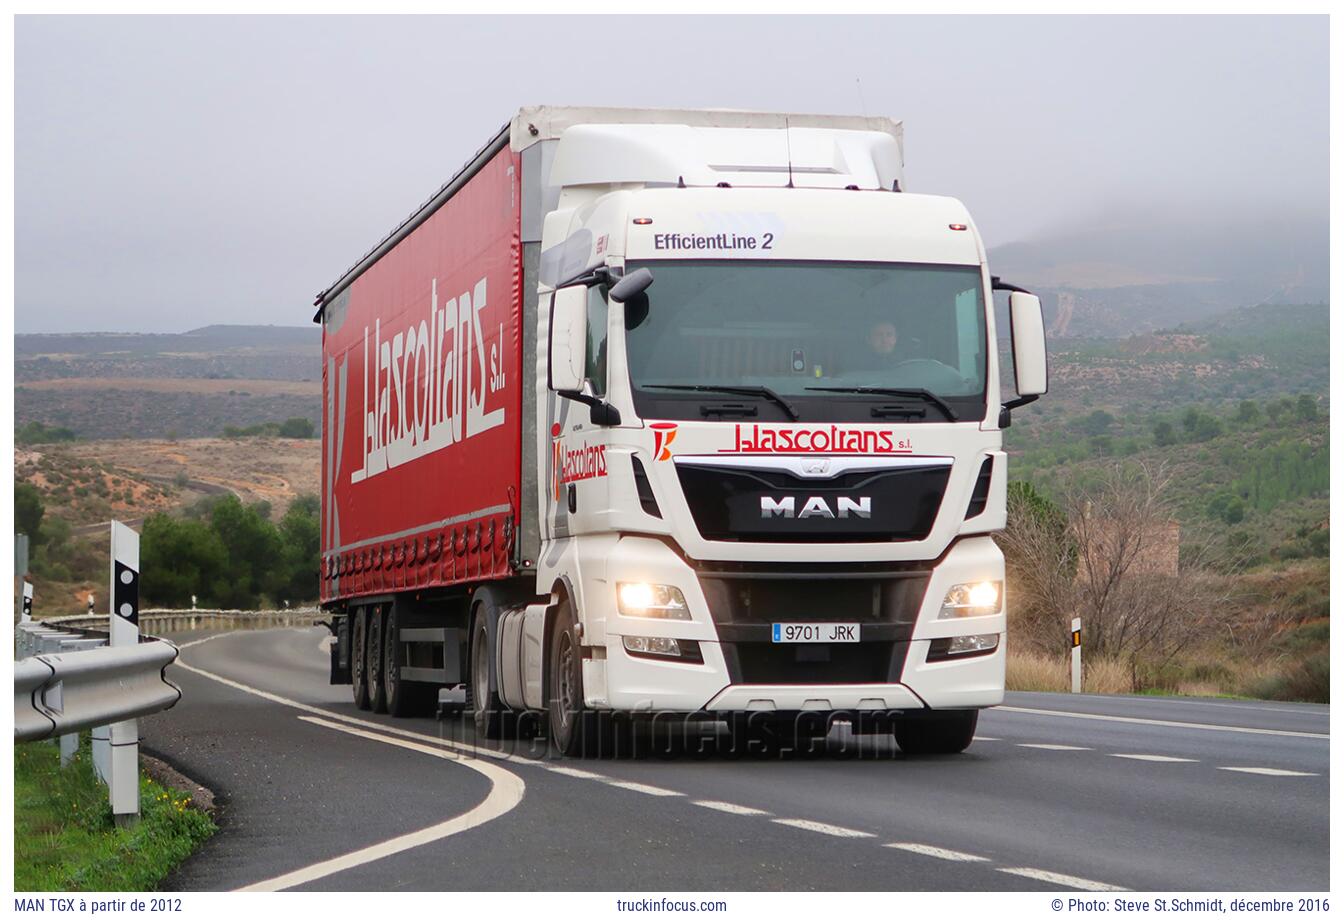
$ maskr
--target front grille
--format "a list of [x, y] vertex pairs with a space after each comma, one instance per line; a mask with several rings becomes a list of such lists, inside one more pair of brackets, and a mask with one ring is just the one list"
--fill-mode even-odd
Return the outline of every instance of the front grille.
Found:
[[[777, 571], [774, 577], [759, 571], [746, 576], [700, 573], [701, 585], [722, 644], [731, 683], [814, 684], [886, 683], [899, 681], [915, 620], [929, 582], [927, 569], [912, 569], [875, 576], [859, 573], [833, 578], [797, 578], [793, 572]], [[857, 622], [860, 626], [860, 642], [851, 644], [778, 644], [771, 642], [772, 624], [779, 622]]]
[[719, 541], [784, 542], [865, 542], [922, 540], [928, 536], [938, 512], [949, 477], [950, 466], [942, 464], [856, 471], [821, 480], [799, 478], [786, 470], [735, 468], [678, 462], [678, 476], [698, 530], [705, 539]]

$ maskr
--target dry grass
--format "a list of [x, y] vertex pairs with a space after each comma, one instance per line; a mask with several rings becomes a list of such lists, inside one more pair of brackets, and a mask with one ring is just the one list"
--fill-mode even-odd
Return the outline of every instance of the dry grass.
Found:
[[1006, 669], [1006, 686], [1008, 690], [1064, 692], [1069, 689], [1069, 677], [1067, 660], [1063, 656], [1049, 657], [1033, 651], [1024, 649], [1019, 650], [1010, 645], [1007, 656]]
[[[1016, 650], [1010, 647], [1007, 660], [1006, 689], [1017, 691], [1067, 692], [1070, 686], [1069, 662], [1065, 655], [1049, 656], [1027, 649]], [[1128, 694], [1134, 690], [1129, 664], [1118, 660], [1097, 658], [1084, 660], [1083, 679], [1083, 692], [1102, 694]]]

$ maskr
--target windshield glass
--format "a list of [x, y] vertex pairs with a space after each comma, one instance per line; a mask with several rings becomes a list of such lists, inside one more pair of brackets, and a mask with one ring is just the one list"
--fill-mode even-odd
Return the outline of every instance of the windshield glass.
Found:
[[[985, 414], [986, 336], [982, 278], [979, 267], [868, 263], [669, 260], [627, 264], [627, 272], [647, 266], [655, 278], [649, 290], [625, 304], [626, 348], [637, 411], [645, 418], [753, 417], [766, 421], [804, 420], [905, 421], [981, 420]], [[731, 392], [713, 392], [714, 387], [733, 388]]]

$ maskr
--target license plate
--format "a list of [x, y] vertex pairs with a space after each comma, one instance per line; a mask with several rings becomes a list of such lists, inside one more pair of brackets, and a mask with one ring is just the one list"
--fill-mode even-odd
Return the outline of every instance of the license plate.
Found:
[[860, 625], [856, 623], [815, 623], [794, 622], [790, 623], [774, 623], [772, 630], [772, 643], [851, 643], [860, 641]]

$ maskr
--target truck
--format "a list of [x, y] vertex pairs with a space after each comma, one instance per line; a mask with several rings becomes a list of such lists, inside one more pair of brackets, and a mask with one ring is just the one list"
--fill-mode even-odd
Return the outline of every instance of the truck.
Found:
[[[990, 274], [982, 241], [961, 201], [904, 188], [902, 124], [887, 118], [728, 111], [524, 106], [443, 187], [316, 298], [323, 348], [320, 603], [332, 615], [331, 682], [351, 684], [356, 706], [403, 716], [433, 705], [443, 687], [457, 690], [479, 737], [501, 738], [533, 725], [566, 757], [601, 754], [625, 726], [666, 718], [720, 721], [733, 740], [803, 743], [844, 720], [860, 733], [890, 733], [906, 754], [961, 752], [972, 742], [979, 710], [1002, 703], [1005, 677], [1005, 562], [991, 535], [1005, 526], [1007, 469], [1001, 437], [1014, 409], [1047, 393], [1047, 357], [1040, 299]], [[994, 292], [1006, 291], [1015, 394], [1001, 387]]]

